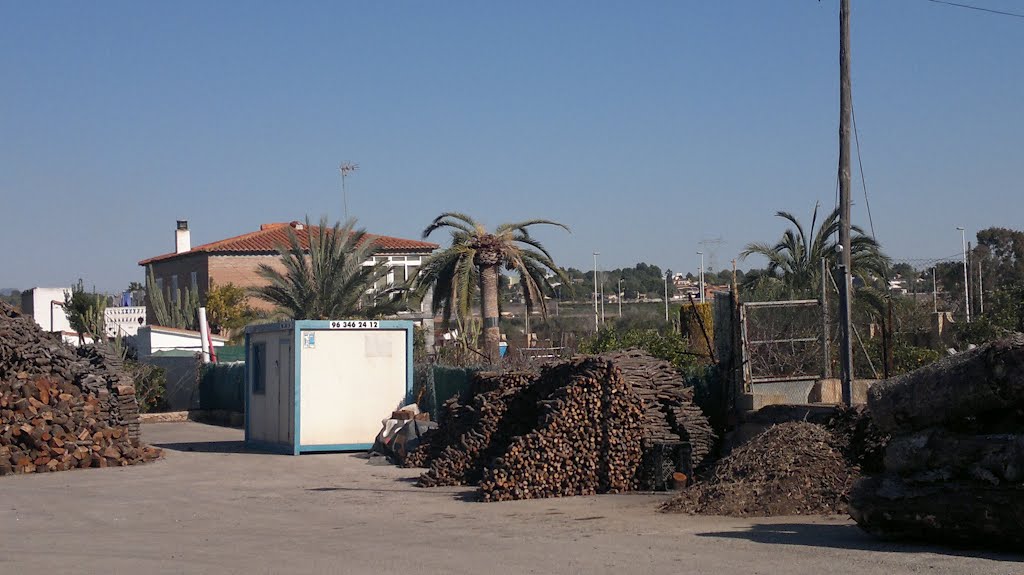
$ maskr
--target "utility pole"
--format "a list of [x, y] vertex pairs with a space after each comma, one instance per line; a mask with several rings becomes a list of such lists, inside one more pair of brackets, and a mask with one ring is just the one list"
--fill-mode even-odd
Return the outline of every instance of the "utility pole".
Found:
[[852, 284], [851, 261], [851, 194], [850, 139], [852, 108], [850, 65], [850, 0], [840, 0], [840, 104], [839, 145], [840, 231], [841, 265], [840, 299], [841, 369], [841, 386], [843, 403], [848, 406], [852, 405], [853, 358], [851, 336], [851, 297]]
[[664, 280], [665, 308], [665, 321], [668, 322], [669, 320], [668, 296], [668, 275], [667, 273]]
[[982, 267], [982, 263], [979, 257], [978, 266], [978, 284], [979, 314], [982, 315], [984, 314], [984, 303], [983, 290]]
[[618, 281], [617, 293], [618, 309], [618, 315], [621, 319], [622, 315], [622, 302], [623, 294], [621, 286], [621, 280], [622, 282], [621, 276]]
[[599, 331], [598, 296], [597, 271], [598, 264], [597, 259], [600, 254], [597, 251], [593, 252], [594, 262], [593, 278], [594, 280], [594, 295], [593, 299], [594, 305], [595, 333]]
[[700, 266], [698, 280], [700, 293], [699, 298], [700, 304], [705, 302], [704, 258], [703, 251], [699, 251], [695, 253], [700, 256]]
[[937, 292], [936, 273], [937, 265], [933, 265], [932, 273], [933, 277], [933, 312], [937, 314]]
[[359, 164], [346, 161], [340, 164], [339, 169], [341, 175], [341, 179], [343, 196], [343, 201], [345, 221], [347, 222], [349, 218], [349, 212], [347, 202], [346, 177], [359, 169]]
[[970, 323], [971, 321], [970, 309], [969, 286], [967, 255], [967, 246], [965, 238], [965, 227], [957, 227], [957, 230], [961, 231], [963, 251], [963, 267], [965, 286], [964, 285], [965, 295], [965, 301], [966, 323]]

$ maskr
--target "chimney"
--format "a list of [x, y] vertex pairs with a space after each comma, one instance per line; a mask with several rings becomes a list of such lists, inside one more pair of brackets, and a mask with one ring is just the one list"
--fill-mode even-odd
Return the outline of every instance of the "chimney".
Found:
[[178, 220], [177, 222], [175, 236], [175, 253], [179, 254], [190, 251], [191, 247], [190, 242], [190, 234], [187, 221], [183, 220]]

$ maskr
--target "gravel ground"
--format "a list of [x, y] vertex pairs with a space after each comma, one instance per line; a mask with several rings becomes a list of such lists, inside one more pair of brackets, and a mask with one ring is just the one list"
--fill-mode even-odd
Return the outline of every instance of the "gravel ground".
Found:
[[188, 422], [143, 425], [144, 439], [167, 450], [165, 460], [141, 466], [0, 478], [0, 573], [371, 573], [464, 574], [577, 573], [697, 573], [730, 575], [839, 573], [890, 575], [901, 573], [956, 574], [1024, 574], [1024, 556], [882, 543], [869, 538], [845, 517], [748, 519], [662, 514], [655, 511], [666, 495], [634, 494], [482, 504], [464, 501], [468, 488], [418, 489], [411, 484], [420, 471], [373, 465], [356, 455], [334, 454], [293, 457], [243, 452], [240, 431]]

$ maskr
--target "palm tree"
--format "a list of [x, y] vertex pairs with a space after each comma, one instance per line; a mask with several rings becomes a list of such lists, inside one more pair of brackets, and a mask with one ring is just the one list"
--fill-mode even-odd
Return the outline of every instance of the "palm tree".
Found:
[[[369, 266], [363, 264], [372, 260], [378, 248], [363, 228], [354, 231], [355, 219], [328, 228], [326, 217], [321, 218], [320, 226], [310, 226], [307, 216], [305, 228], [300, 231], [302, 237], [292, 228], [288, 228], [288, 245], [277, 245], [283, 272], [267, 264], [260, 264], [257, 274], [270, 283], [252, 290], [253, 295], [277, 306], [279, 314], [295, 319], [328, 319], [350, 317], [377, 317], [397, 312], [399, 308], [399, 301], [390, 285], [382, 290], [374, 289], [381, 281], [385, 281], [389, 270], [387, 263], [381, 260]], [[304, 248], [302, 239], [307, 241], [308, 249]]]
[[[780, 211], [776, 215], [792, 223], [795, 229], [788, 228], [776, 244], [760, 243], [749, 243], [741, 254], [741, 259], [756, 254], [768, 259], [767, 271], [770, 276], [778, 278], [792, 294], [811, 293], [819, 289], [821, 259], [825, 259], [830, 269], [838, 264], [839, 254], [836, 249], [839, 226], [839, 207], [832, 211], [816, 229], [819, 205], [815, 205], [809, 235], [795, 216], [788, 212]], [[882, 252], [878, 243], [857, 226], [851, 226], [851, 273], [867, 285], [874, 278], [886, 277], [891, 260]]]
[[460, 325], [470, 318], [470, 306], [479, 287], [485, 339], [485, 356], [492, 365], [500, 362], [499, 342], [500, 338], [498, 292], [498, 284], [501, 267], [518, 273], [528, 313], [537, 305], [546, 319], [545, 293], [554, 293], [549, 279], [551, 272], [565, 283], [569, 281], [564, 272], [555, 264], [550, 254], [542, 244], [529, 234], [529, 227], [539, 225], [551, 225], [570, 231], [567, 226], [550, 220], [538, 219], [498, 225], [492, 233], [466, 214], [447, 212], [438, 216], [423, 232], [424, 239], [437, 229], [450, 228], [452, 237], [451, 246], [426, 259], [413, 278], [410, 286], [414, 293], [422, 294], [434, 287], [433, 312], [441, 311], [446, 328], [454, 314]]

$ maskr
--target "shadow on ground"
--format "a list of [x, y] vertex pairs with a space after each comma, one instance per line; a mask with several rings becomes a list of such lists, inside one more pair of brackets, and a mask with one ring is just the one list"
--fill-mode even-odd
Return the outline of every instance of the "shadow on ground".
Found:
[[252, 450], [246, 450], [243, 441], [210, 441], [206, 442], [189, 442], [167, 443], [152, 443], [153, 446], [168, 450], [187, 452], [214, 453], [245, 453], [258, 454], [263, 452]]
[[927, 552], [946, 555], [980, 558], [997, 561], [1024, 562], [1024, 555], [965, 548], [941, 547], [933, 545], [882, 541], [869, 535], [853, 524], [842, 525], [786, 523], [784, 524], [755, 524], [744, 530], [700, 533], [696, 536], [735, 539], [744, 539], [758, 543], [822, 547], [900, 553], [914, 553]]

